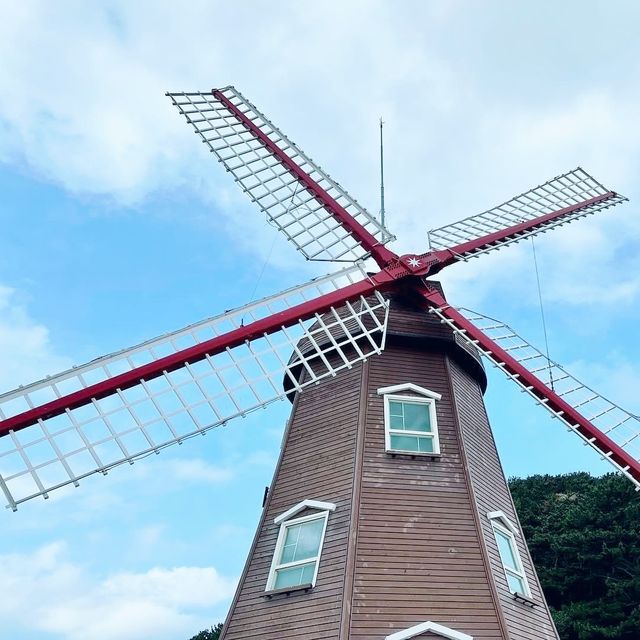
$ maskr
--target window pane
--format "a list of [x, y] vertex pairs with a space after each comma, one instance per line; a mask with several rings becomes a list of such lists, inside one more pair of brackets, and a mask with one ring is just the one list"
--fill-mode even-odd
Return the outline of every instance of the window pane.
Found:
[[302, 525], [295, 525], [293, 526], [287, 527], [286, 532], [285, 540], [281, 557], [279, 564], [291, 562], [295, 559], [294, 558]]
[[411, 451], [418, 452], [420, 451], [419, 444], [419, 438], [416, 436], [408, 436], [394, 435], [392, 434], [390, 438], [390, 448], [394, 450]]
[[299, 539], [295, 560], [300, 560], [317, 556], [324, 526], [324, 518], [319, 518], [303, 524], [300, 526], [302, 527]]
[[434, 453], [434, 444], [432, 436], [425, 436], [401, 435], [391, 434], [390, 439], [390, 450], [407, 451], [419, 453]]
[[403, 411], [402, 402], [390, 401], [389, 402], [390, 415], [394, 416], [398, 416], [402, 417], [403, 415]]
[[434, 451], [434, 445], [433, 438], [429, 437], [419, 437], [419, 442], [420, 452], [424, 452], [433, 453]]
[[522, 578], [507, 573], [507, 579], [510, 591], [513, 593], [518, 592], [524, 594], [526, 594], [524, 582]]
[[516, 560], [511, 542], [510, 537], [495, 528], [496, 537], [501, 558], [504, 565], [513, 570], [518, 571], [518, 565]]
[[390, 415], [390, 425], [389, 423], [390, 428], [394, 429], [403, 430], [404, 428], [404, 420], [402, 416], [400, 416]]
[[308, 564], [304, 565], [303, 564], [303, 568], [301, 580], [301, 584], [305, 584], [312, 583], [316, 566], [316, 562]]
[[287, 587], [296, 586], [303, 584], [310, 583], [312, 580], [315, 569], [315, 561], [304, 565], [283, 569], [276, 571], [276, 577], [273, 588], [278, 589]]
[[431, 431], [429, 410], [429, 406], [424, 404], [404, 403], [405, 429], [417, 431]]
[[324, 519], [316, 519], [311, 521], [288, 527], [282, 552], [279, 564], [297, 561], [317, 556], [324, 525]]

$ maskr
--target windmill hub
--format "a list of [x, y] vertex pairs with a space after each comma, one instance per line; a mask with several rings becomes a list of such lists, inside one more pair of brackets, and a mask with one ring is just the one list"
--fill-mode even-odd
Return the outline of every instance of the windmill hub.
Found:
[[400, 257], [401, 263], [406, 266], [409, 271], [414, 274], [420, 273], [424, 271], [425, 264], [420, 257], [414, 254], [407, 254]]

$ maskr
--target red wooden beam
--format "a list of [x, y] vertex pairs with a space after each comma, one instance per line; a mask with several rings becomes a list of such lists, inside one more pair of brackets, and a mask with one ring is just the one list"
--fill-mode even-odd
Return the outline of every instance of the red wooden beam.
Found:
[[394, 280], [384, 271], [376, 275], [274, 314], [211, 339], [110, 378], [16, 415], [0, 421], [0, 437], [6, 435], [10, 430], [17, 431], [32, 425], [40, 419], [47, 419], [64, 413], [67, 409], [71, 410], [116, 393], [118, 389], [122, 390], [130, 388], [142, 382], [181, 368], [187, 363], [194, 363], [233, 347], [293, 325], [318, 313], [323, 313], [331, 307], [339, 307], [347, 301], [372, 294], [375, 290], [387, 288]]
[[381, 268], [398, 257], [387, 248], [356, 220], [351, 215], [297, 164], [219, 90], [212, 90], [214, 97], [220, 101], [287, 169], [323, 206], [358, 242], [376, 261]]
[[636, 481], [640, 482], [640, 462], [634, 458], [626, 451], [558, 395], [477, 327], [455, 309], [448, 305], [445, 299], [439, 292], [417, 287], [418, 292], [432, 305], [436, 307], [459, 328], [464, 330], [472, 339], [477, 341], [485, 350], [489, 351], [494, 359], [504, 366], [505, 371], [519, 378], [526, 386], [531, 387], [534, 394], [550, 408], [557, 413], [561, 413], [568, 422], [576, 427], [579, 432], [589, 440], [593, 439], [593, 445], [606, 457], [611, 459], [622, 468], [628, 467], [627, 471]]

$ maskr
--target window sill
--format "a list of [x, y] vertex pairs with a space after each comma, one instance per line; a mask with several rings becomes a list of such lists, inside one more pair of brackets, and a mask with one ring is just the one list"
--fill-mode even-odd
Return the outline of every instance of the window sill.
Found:
[[266, 599], [270, 599], [277, 596], [284, 595], [288, 597], [290, 594], [300, 592], [306, 592], [310, 591], [314, 587], [310, 582], [305, 584], [266, 591], [266, 592], [261, 595]]
[[516, 592], [511, 594], [515, 600], [532, 608], [536, 606], [536, 602], [529, 597], [520, 592]]
[[386, 450], [386, 454], [392, 457], [397, 457], [414, 459], [417, 458], [423, 459], [427, 458], [433, 461], [440, 459], [443, 455], [440, 453], [414, 452], [402, 451], [390, 450]]

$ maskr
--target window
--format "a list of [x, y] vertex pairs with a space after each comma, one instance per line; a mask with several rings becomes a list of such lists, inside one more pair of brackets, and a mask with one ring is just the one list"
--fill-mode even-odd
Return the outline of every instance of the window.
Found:
[[[275, 519], [275, 523], [280, 525], [280, 529], [266, 589], [268, 591], [290, 588], [306, 585], [315, 585], [329, 512], [335, 510], [335, 504], [305, 500]], [[295, 518], [296, 514], [307, 508], [322, 509], [317, 513]]]
[[518, 593], [530, 597], [531, 595], [524, 570], [518, 550], [515, 538], [516, 527], [511, 523], [503, 512], [493, 512], [487, 515], [491, 520], [501, 560], [505, 573], [509, 589], [514, 594]]
[[[440, 452], [436, 416], [435, 402], [442, 396], [412, 384], [407, 384], [379, 389], [378, 394], [384, 394], [385, 434], [385, 446], [387, 451], [393, 452], [428, 455], [438, 455]], [[403, 395], [394, 395], [394, 391], [410, 390], [419, 393], [422, 397]]]

